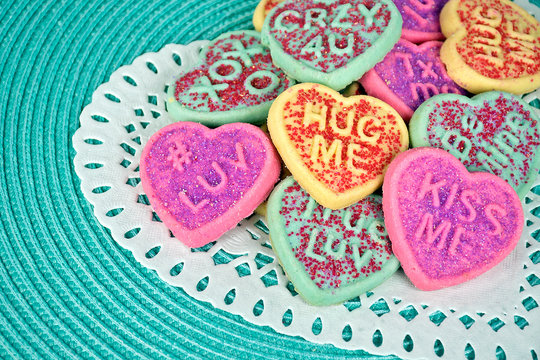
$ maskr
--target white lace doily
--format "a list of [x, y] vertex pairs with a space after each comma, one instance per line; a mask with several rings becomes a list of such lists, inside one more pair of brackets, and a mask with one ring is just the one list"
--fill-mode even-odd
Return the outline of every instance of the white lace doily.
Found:
[[[527, 225], [517, 249], [493, 270], [465, 284], [434, 292], [423, 292], [415, 289], [400, 270], [389, 280], [372, 291], [342, 305], [327, 307], [314, 307], [307, 304], [297, 295], [282, 271], [270, 247], [266, 228], [262, 219], [256, 215], [244, 221], [216, 242], [200, 249], [190, 249], [171, 236], [169, 231], [154, 214], [143, 192], [138, 173], [139, 157], [146, 142], [152, 134], [172, 121], [165, 108], [166, 88], [180, 72], [194, 65], [200, 48], [207, 42], [201, 41], [186, 45], [167, 45], [157, 53], [148, 53], [137, 58], [132, 65], [121, 67], [112, 75], [109, 82], [99, 87], [80, 117], [81, 126], [72, 139], [76, 151], [75, 166], [85, 196], [94, 206], [95, 215], [101, 224], [110, 229], [113, 237], [121, 246], [131, 251], [137, 260], [147, 268], [155, 269], [161, 278], [172, 285], [181, 287], [194, 298], [210, 302], [213, 306], [241, 316], [254, 324], [267, 325], [281, 333], [300, 336], [310, 341], [330, 344], [347, 349], [363, 349], [373, 354], [394, 354], [404, 358], [437, 358], [454, 359], [467, 358], [486, 359], [503, 358], [504, 353], [509, 359], [531, 359], [533, 351], [540, 355], [540, 243], [530, 235], [540, 230], [540, 219], [530, 213], [534, 210], [540, 213], [540, 196], [530, 192], [524, 202]], [[534, 102], [539, 96], [538, 92], [527, 97], [527, 101]], [[535, 185], [540, 187], [540, 178]]]

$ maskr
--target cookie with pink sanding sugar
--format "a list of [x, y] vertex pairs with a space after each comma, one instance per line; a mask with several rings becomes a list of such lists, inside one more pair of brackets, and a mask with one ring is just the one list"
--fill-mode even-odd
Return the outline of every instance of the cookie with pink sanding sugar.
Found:
[[213, 127], [234, 122], [244, 122], [259, 125], [264, 123], [273, 100], [282, 92], [289, 87], [294, 85], [295, 81], [287, 77], [284, 72], [273, 64], [269, 49], [261, 44], [259, 32], [246, 30], [226, 33], [218, 37], [201, 50], [198, 64], [186, 72], [182, 73], [168, 89], [167, 98], [167, 109], [170, 115], [177, 121], [194, 121]]
[[393, 2], [389, 0], [304, 0], [302, 1], [286, 1], [276, 6], [267, 16], [261, 34], [262, 43], [269, 46], [274, 63], [290, 76], [300, 82], [309, 82], [322, 84], [336, 90], [340, 90], [359, 78], [384, 57], [398, 40], [401, 34], [402, 18]]
[[454, 82], [448, 75], [439, 55], [442, 42], [434, 41], [427, 42], [420, 45], [416, 45], [406, 40], [401, 39], [385, 57], [384, 60], [380, 62], [363, 76], [360, 81], [367, 94], [378, 98], [388, 103], [407, 121], [411, 118], [415, 110], [426, 100], [440, 93], [454, 93], [464, 95], [468, 93]]
[[319, 205], [292, 177], [288, 177], [277, 185], [269, 198], [267, 218], [272, 247], [288, 277], [300, 295], [309, 303], [315, 305], [327, 305], [339, 303], [360, 295], [372, 289], [390, 277], [399, 267], [399, 262], [393, 254], [391, 245], [385, 230], [382, 209], [382, 198], [378, 195], [370, 195], [352, 205], [341, 210], [332, 210]]
[[390, 165], [386, 173], [383, 186], [383, 207], [386, 229], [392, 243], [393, 250], [408, 277], [416, 287], [422, 290], [434, 290], [459, 284], [481, 275], [499, 263], [514, 249], [520, 238], [524, 223], [523, 212], [519, 197], [509, 184], [493, 174], [482, 172], [469, 173], [459, 160], [444, 150], [433, 148], [415, 148], [398, 155]]
[[441, 31], [439, 19], [440, 13], [442, 9], [449, 0], [401, 0], [394, 2], [402, 16], [403, 20], [403, 25], [401, 38], [416, 43], [422, 43], [427, 41], [442, 40], [445, 38]]
[[212, 130], [200, 124], [191, 122], [177, 122], [162, 129], [152, 136], [143, 150], [140, 163], [140, 175], [143, 188], [154, 210], [163, 222], [179, 240], [189, 247], [200, 247], [218, 238], [244, 218], [250, 215], [261, 202], [265, 200], [279, 176], [280, 164], [278, 156], [268, 137], [258, 128], [250, 124], [236, 123], [225, 125]]

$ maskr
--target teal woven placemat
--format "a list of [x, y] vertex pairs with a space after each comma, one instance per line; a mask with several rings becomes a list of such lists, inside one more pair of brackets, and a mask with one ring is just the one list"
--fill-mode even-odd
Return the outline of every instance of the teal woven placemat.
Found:
[[224, 31], [251, 28], [251, 15], [257, 0], [135, 1], [106, 0], [86, 1], [50, 1], [2, 1], [0, 5], [0, 186], [0, 358], [234, 358], [288, 358], [292, 359], [347, 358], [373, 358], [362, 351], [351, 352], [278, 334], [269, 328], [258, 327], [189, 297], [181, 289], [172, 287], [161, 281], [155, 273], [140, 266], [128, 252], [119, 247], [93, 216], [91, 207], [82, 195], [72, 162], [74, 154], [70, 139], [79, 125], [78, 118], [82, 108], [90, 102], [92, 93], [114, 70], [146, 52], [158, 50], [167, 43], [187, 43], [199, 39], [212, 39]]

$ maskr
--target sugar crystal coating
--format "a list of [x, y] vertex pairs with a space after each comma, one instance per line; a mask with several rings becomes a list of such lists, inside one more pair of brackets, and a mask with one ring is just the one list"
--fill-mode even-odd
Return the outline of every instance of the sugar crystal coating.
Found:
[[394, 252], [401, 262], [405, 272], [415, 285], [421, 289], [431, 290], [454, 285], [478, 276], [498, 263], [513, 250], [520, 237], [523, 226], [523, 211], [518, 197], [514, 190], [503, 180], [489, 173], [469, 173], [457, 159], [443, 150], [434, 148], [416, 148], [400, 154], [388, 169], [383, 187], [383, 206], [387, 230], [393, 245]]
[[380, 62], [360, 80], [368, 94], [379, 98], [387, 102], [395, 108], [405, 120], [409, 120], [415, 110], [425, 101], [431, 97], [440, 93], [468, 94], [465, 90], [458, 86], [448, 75], [439, 55], [442, 42], [434, 41], [416, 45], [406, 40], [401, 39], [381, 62]]
[[169, 91], [169, 111], [174, 118], [179, 121], [195, 120], [210, 126], [220, 125], [225, 123], [236, 122], [262, 123], [265, 119], [271, 103], [283, 90], [295, 83], [273, 64], [268, 48], [260, 44], [260, 34], [254, 31], [237, 31], [223, 34], [205, 47], [200, 54], [199, 64], [179, 77]]
[[176, 236], [189, 245], [209, 242], [218, 237], [252, 212], [266, 197], [279, 175], [279, 160], [269, 140], [261, 130], [249, 124], [230, 124], [211, 130], [199, 124], [187, 122], [178, 122], [161, 130], [151, 138], [144, 150], [141, 159], [141, 179], [145, 190], [155, 211]]
[[400, 116], [386, 103], [369, 96], [358, 96], [345, 98], [338, 93], [322, 85], [306, 83], [294, 86], [279, 96], [273, 104], [269, 113], [268, 126], [274, 144], [291, 172], [303, 187], [322, 205], [334, 209], [343, 208], [370, 194], [381, 184], [384, 171], [395, 155], [408, 147], [408, 134], [406, 126]]
[[441, 10], [448, 0], [402, 0], [394, 2], [403, 18], [403, 29], [402, 38], [415, 43], [420, 43], [426, 41], [444, 39], [440, 27], [439, 18]]

